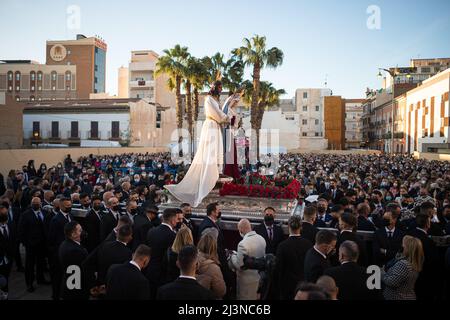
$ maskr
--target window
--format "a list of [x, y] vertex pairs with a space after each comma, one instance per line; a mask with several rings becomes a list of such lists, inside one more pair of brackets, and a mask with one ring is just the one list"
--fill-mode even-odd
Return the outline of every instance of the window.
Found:
[[35, 91], [35, 87], [33, 86], [31, 86], [31, 91]]
[[96, 83], [98, 83], [98, 80], [96, 76], [94, 79], [95, 84]]
[[71, 75], [72, 74], [68, 73], [66, 75], [66, 80], [69, 81], [71, 80]]
[[315, 125], [319, 125], [319, 120], [317, 119], [315, 119]]
[[71, 65], [71, 62], [69, 61], [67, 61], [67, 65]]
[[8, 72], [8, 80], [11, 81], [12, 81], [13, 77], [13, 76], [12, 72]]
[[303, 111], [306, 112], [307, 110], [307, 106], [303, 106]]
[[51, 137], [54, 138], [59, 138], [59, 122], [57, 121], [52, 121], [51, 126]]
[[67, 50], [67, 54], [70, 55], [71, 54], [71, 50]]
[[303, 92], [303, 99], [307, 99], [308, 97], [308, 96], [307, 92]]
[[20, 97], [18, 96], [16, 96], [15, 99], [18, 103], [20, 101]]
[[317, 113], [320, 109], [320, 108], [317, 104], [315, 108], [315, 109]]
[[94, 67], [95, 71], [98, 71], [98, 66], [96, 64]]
[[20, 81], [20, 73], [17, 72], [16, 75], [16, 81]]
[[55, 91], [56, 91], [56, 86], [52, 86], [52, 90]]
[[120, 128], [119, 125], [119, 121], [112, 121], [111, 125], [111, 138], [116, 139], [120, 138], [119, 137]]
[[71, 121], [71, 138], [78, 138], [79, 133], [78, 128], [78, 121]]
[[35, 97], [34, 96], [30, 96], [30, 101], [35, 101]]
[[315, 132], [315, 136], [318, 137], [319, 137], [319, 132]]
[[33, 71], [30, 75], [31, 82], [32, 81], [36, 80], [35, 79], [35, 74]]
[[20, 91], [20, 86], [16, 86], [16, 90], [17, 92]]
[[42, 86], [38, 86], [38, 91], [42, 91]]
[[38, 121], [33, 121], [33, 137], [39, 137], [40, 135], [40, 122]]
[[307, 125], [307, 119], [302, 119], [302, 125]]
[[91, 127], [90, 138], [98, 138], [98, 122], [96, 121], [92, 121], [91, 123]]
[[307, 132], [303, 132], [302, 135], [303, 137], [307, 137]]
[[95, 47], [95, 53], [98, 53], [98, 47]]
[[9, 86], [8, 89], [9, 92], [12, 92], [13, 89], [12, 86]]
[[56, 72], [52, 72], [52, 76], [51, 74], [52, 78], [52, 81], [56, 81], [57, 77], [57, 76]]
[[41, 81], [42, 79], [42, 73], [40, 72], [38, 72], [37, 77], [38, 81]]

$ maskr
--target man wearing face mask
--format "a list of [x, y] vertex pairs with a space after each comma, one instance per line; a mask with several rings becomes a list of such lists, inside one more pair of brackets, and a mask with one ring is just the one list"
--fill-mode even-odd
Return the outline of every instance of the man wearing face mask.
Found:
[[62, 198], [60, 201], [60, 211], [54, 216], [50, 222], [48, 236], [50, 270], [52, 285], [52, 300], [60, 300], [60, 294], [62, 275], [58, 252], [60, 244], [64, 241], [65, 237], [64, 229], [65, 225], [73, 220], [73, 216], [71, 215], [72, 203], [71, 198]]
[[191, 205], [187, 203], [183, 203], [182, 205], [181, 203], [180, 209], [182, 210], [183, 216], [183, 224], [187, 226], [191, 231], [193, 236], [195, 241], [198, 233], [197, 227], [193, 222], [191, 219], [192, 217], [192, 209]]
[[331, 216], [327, 213], [328, 205], [328, 201], [323, 198], [319, 198], [317, 204], [317, 218], [315, 222], [314, 226], [318, 228], [327, 228], [328, 224], [331, 220]]
[[237, 300], [256, 300], [260, 276], [257, 270], [241, 269], [244, 264], [244, 256], [248, 256], [255, 259], [264, 257], [265, 253], [266, 242], [265, 239], [252, 230], [250, 221], [246, 219], [241, 219], [238, 224], [238, 229], [240, 234], [243, 239], [239, 243], [236, 251], [230, 257], [229, 264], [232, 269], [236, 270], [237, 278]]
[[335, 234], [333, 232], [326, 230], [320, 230], [316, 235], [315, 240], [315, 244], [313, 248], [309, 249], [305, 257], [304, 269], [305, 275], [305, 281], [309, 282], [314, 283], [322, 276], [325, 270], [331, 267], [331, 265], [328, 257], [335, 249], [337, 239]]
[[28, 292], [34, 292], [35, 268], [36, 270], [37, 280], [38, 284], [48, 284], [48, 282], [44, 276], [44, 270], [46, 250], [46, 237], [44, 225], [44, 216], [41, 209], [41, 199], [35, 196], [31, 201], [31, 207], [23, 213], [20, 219], [18, 232], [20, 241], [25, 246], [25, 279]]
[[101, 233], [100, 227], [102, 214], [102, 199], [98, 196], [94, 196], [92, 200], [92, 207], [87, 214], [84, 223], [84, 227], [87, 233], [87, 238], [84, 242], [85, 246], [89, 253], [93, 251], [101, 242], [100, 231]]
[[107, 202], [107, 210], [108, 212], [102, 217], [101, 222], [101, 241], [103, 241], [111, 232], [117, 225], [119, 219], [121, 215], [120, 211], [120, 207], [119, 200], [115, 197], [111, 197]]
[[279, 243], [284, 240], [284, 234], [281, 226], [275, 223], [275, 209], [271, 207], [267, 207], [264, 211], [264, 220], [262, 223], [255, 227], [255, 232], [260, 235], [265, 239], [266, 243], [266, 254], [275, 254]]
[[[7, 281], [10, 273], [14, 255], [15, 255], [15, 250], [16, 238], [15, 229], [13, 225], [13, 221], [8, 219], [8, 208], [0, 204], [0, 275], [5, 277]], [[8, 292], [8, 283], [4, 291]]]
[[386, 263], [392, 260], [400, 250], [405, 232], [398, 227], [397, 228], [397, 223], [399, 215], [398, 209], [390, 204], [383, 215], [382, 226], [374, 232], [373, 247], [374, 261], [377, 265], [382, 266], [386, 265]]

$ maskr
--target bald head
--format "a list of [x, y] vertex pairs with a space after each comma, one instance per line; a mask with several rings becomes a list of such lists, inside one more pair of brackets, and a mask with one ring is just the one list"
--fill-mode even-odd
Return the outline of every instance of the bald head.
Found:
[[114, 196], [113, 192], [107, 191], [109, 192], [105, 192], [103, 195], [103, 202], [107, 204], [108, 204], [109, 200], [113, 197], [114, 197]]
[[316, 284], [320, 287], [327, 293], [328, 293], [331, 298], [331, 300], [337, 300], [338, 291], [339, 291], [334, 279], [332, 277], [324, 275], [325, 276], [321, 276], [317, 281]]
[[252, 231], [251, 225], [249, 220], [247, 219], [241, 219], [238, 224], [238, 229], [241, 234], [244, 235], [251, 231]]
[[41, 205], [41, 199], [38, 197], [33, 197], [31, 201], [31, 205]]

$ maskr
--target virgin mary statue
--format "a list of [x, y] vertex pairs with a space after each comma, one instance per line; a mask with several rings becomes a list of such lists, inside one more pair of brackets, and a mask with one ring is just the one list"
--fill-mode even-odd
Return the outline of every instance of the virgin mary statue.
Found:
[[197, 151], [188, 171], [182, 181], [176, 185], [168, 185], [164, 186], [170, 193], [180, 201], [191, 204], [192, 207], [197, 207], [202, 201], [211, 191], [214, 187], [223, 169], [223, 148], [222, 125], [229, 123], [229, 117], [220, 109], [219, 99], [222, 89], [222, 85], [220, 81], [214, 81], [204, 103], [205, 120], [201, 132]]

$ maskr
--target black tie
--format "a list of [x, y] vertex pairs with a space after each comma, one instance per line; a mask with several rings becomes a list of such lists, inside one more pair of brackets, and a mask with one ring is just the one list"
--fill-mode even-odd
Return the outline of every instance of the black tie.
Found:
[[6, 227], [6, 225], [2, 225], [1, 227], [2, 231], [2, 236], [3, 234], [4, 238], [8, 239], [9, 237], [8, 231]]
[[392, 238], [392, 234], [393, 232], [392, 231], [388, 231], [388, 238]]
[[272, 241], [273, 240], [273, 236], [272, 227], [270, 227], [268, 228], [269, 234], [269, 240]]

